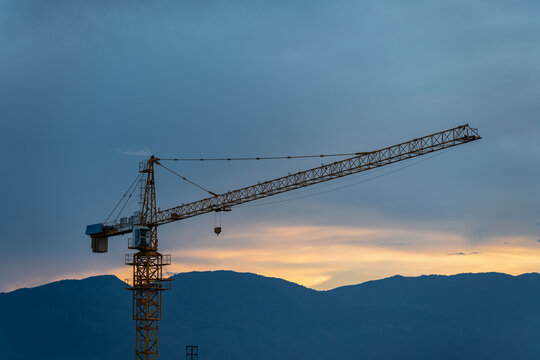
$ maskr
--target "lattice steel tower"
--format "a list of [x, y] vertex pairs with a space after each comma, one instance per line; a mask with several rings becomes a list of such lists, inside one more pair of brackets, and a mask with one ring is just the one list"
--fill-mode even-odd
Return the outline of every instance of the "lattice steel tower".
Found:
[[126, 254], [126, 264], [133, 267], [133, 277], [131, 290], [133, 295], [133, 318], [136, 322], [136, 338], [135, 351], [137, 360], [153, 360], [158, 358], [158, 323], [161, 318], [162, 291], [169, 289], [170, 279], [163, 279], [163, 266], [170, 264], [170, 255], [163, 255], [158, 252], [157, 229], [157, 211], [155, 185], [154, 165], [157, 161], [153, 155], [148, 161], [144, 161], [139, 164], [140, 182], [140, 202], [141, 206], [139, 226], [135, 226], [132, 240], [129, 244], [129, 248], [139, 250], [134, 254]]

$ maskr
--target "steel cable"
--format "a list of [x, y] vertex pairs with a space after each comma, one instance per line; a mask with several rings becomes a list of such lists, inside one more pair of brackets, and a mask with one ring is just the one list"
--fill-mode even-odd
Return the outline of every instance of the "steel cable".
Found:
[[[135, 179], [131, 184], [118, 202], [115, 206], [111, 212], [107, 217], [104, 222], [105, 224], [113, 214], [132, 187], [137, 181], [139, 178], [141, 174], [139, 173]], [[120, 212], [121, 213], [122, 209]]]
[[183, 176], [165, 166], [159, 163], [157, 164], [159, 165], [170, 172], [179, 177], [183, 180], [189, 183], [206, 192], [213, 196], [217, 196], [217, 194], [197, 184]]
[[327, 154], [315, 155], [306, 155], [284, 156], [278, 156], [256, 157], [238, 157], [216, 158], [159, 158], [160, 161], [235, 161], [258, 160], [269, 160], [292, 159], [319, 158], [330, 157], [358, 156], [368, 154], [368, 152], [358, 152], [354, 153]]

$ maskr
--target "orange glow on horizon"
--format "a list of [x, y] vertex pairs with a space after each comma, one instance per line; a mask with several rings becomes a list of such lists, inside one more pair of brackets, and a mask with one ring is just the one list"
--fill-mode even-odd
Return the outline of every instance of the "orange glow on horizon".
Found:
[[366, 228], [327, 226], [253, 226], [245, 231], [221, 236], [219, 241], [202, 240], [200, 248], [183, 249], [179, 248], [172, 250], [173, 263], [168, 270], [173, 273], [190, 271], [231, 270], [242, 272], [251, 272], [267, 276], [282, 278], [308, 287], [323, 290], [396, 275], [415, 276], [426, 274], [448, 275], [466, 272], [502, 272], [514, 275], [538, 270], [537, 260], [540, 255], [540, 249], [535, 248], [536, 241], [523, 237], [499, 237], [477, 244], [470, 243], [462, 236], [457, 234], [400, 228]]
[[[231, 270], [239, 272], [249, 272], [271, 277], [277, 277], [319, 290], [326, 290], [345, 285], [349, 285], [396, 275], [413, 276], [433, 274], [448, 275], [467, 272], [499, 272], [515, 275], [538, 271], [538, 261], [540, 250], [535, 240], [524, 237], [494, 237], [475, 245], [459, 234], [399, 228], [365, 228], [330, 226], [254, 226], [244, 231], [220, 236], [219, 240], [205, 238], [194, 241], [201, 246], [194, 248], [177, 248], [171, 250], [172, 264], [164, 269], [169, 274], [194, 271]], [[104, 273], [97, 270], [83, 273], [68, 274], [51, 279], [34, 278], [29, 281], [11, 284], [5, 291], [13, 290], [22, 286], [33, 286], [61, 279], [78, 279]], [[130, 279], [132, 269], [128, 266], [119, 266], [109, 269], [105, 273], [116, 275], [120, 280]]]

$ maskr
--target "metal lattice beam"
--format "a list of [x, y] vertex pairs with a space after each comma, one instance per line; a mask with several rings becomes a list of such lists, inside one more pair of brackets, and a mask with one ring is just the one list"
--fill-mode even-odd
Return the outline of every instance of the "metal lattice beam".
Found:
[[[228, 210], [234, 206], [331, 180], [398, 162], [481, 139], [477, 130], [467, 124], [399, 144], [338, 161], [300, 172], [235, 190], [222, 194], [157, 212], [153, 214], [148, 211], [155, 203], [155, 187], [153, 175], [153, 165], [160, 160], [153, 157], [148, 161], [140, 162], [140, 172], [148, 172], [144, 195], [154, 194], [144, 199], [142, 223], [154, 228], [161, 225], [215, 211]], [[102, 231], [91, 235], [96, 238], [102, 236], [108, 237], [126, 234], [132, 230], [121, 230], [121, 224], [117, 222], [107, 225], [103, 225]], [[156, 244], [156, 233], [152, 231], [152, 249]]]
[[334, 179], [390, 164], [469, 142], [480, 139], [477, 130], [472, 128], [468, 125], [464, 125], [444, 131], [368, 153], [364, 153], [357, 156], [293, 174], [236, 190], [158, 212], [155, 226], [196, 216], [214, 211], [228, 210], [233, 206], [260, 199]]

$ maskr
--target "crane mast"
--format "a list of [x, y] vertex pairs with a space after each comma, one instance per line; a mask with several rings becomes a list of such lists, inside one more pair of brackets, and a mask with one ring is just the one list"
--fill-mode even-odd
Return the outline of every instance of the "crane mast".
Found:
[[158, 322], [161, 318], [161, 299], [162, 291], [168, 289], [169, 282], [163, 279], [163, 266], [170, 264], [170, 256], [164, 256], [157, 251], [158, 246], [157, 237], [157, 226], [147, 226], [155, 223], [157, 219], [157, 213], [154, 166], [156, 162], [153, 156], [148, 161], [139, 163], [139, 171], [142, 176], [141, 196], [140, 227], [136, 231], [135, 241], [128, 246], [139, 251], [133, 255], [127, 254], [125, 263], [132, 266], [133, 273], [131, 290], [133, 294], [133, 318], [136, 323], [136, 338], [135, 351], [137, 360], [157, 359], [158, 353]]
[[139, 164], [139, 172], [141, 176], [140, 211], [137, 215], [107, 224], [101, 223], [87, 226], [86, 232], [91, 238], [93, 252], [107, 252], [109, 237], [133, 233], [133, 238], [128, 240], [128, 247], [138, 252], [126, 255], [125, 263], [133, 268], [133, 280], [130, 288], [133, 294], [133, 318], [136, 322], [136, 342], [135, 351], [137, 360], [158, 359], [158, 323], [161, 318], [161, 292], [170, 288], [168, 279], [163, 278], [163, 266], [170, 265], [170, 255], [163, 255], [158, 252], [157, 226], [212, 212], [230, 210], [233, 206], [257, 200], [376, 168], [481, 139], [477, 130], [467, 124], [371, 152], [358, 153], [353, 157], [256, 184], [164, 210], [158, 211], [156, 203], [155, 178], [154, 170], [155, 164], [160, 165], [160, 159], [153, 156]]

